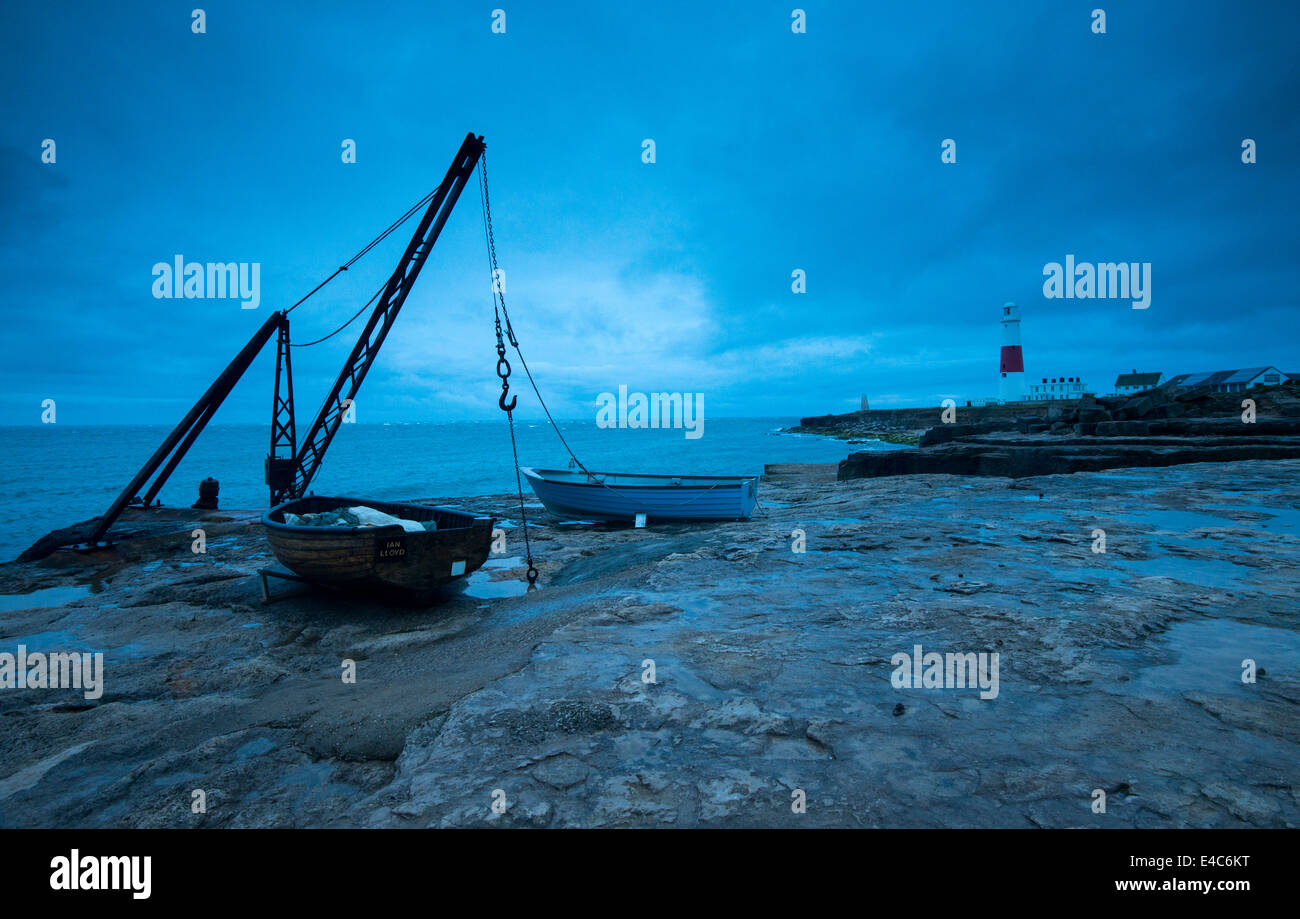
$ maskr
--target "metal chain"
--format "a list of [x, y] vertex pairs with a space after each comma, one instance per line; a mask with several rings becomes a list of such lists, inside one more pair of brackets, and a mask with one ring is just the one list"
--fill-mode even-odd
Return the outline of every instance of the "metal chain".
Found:
[[[565, 438], [539, 389], [523, 354], [513, 330], [509, 315], [502, 295], [500, 302], [500, 311], [497, 315], [499, 345], [501, 314], [505, 315], [505, 330], [524, 370], [531, 387], [551, 426], [570, 457], [571, 463], [590, 475], [591, 473], [577, 456]], [[484, 210], [486, 232], [491, 264], [496, 269], [495, 245], [490, 218], [490, 198], [484, 166], [486, 158], [486, 150], [480, 160], [481, 192]], [[497, 298], [494, 284], [494, 312], [497, 308]]]
[[[516, 478], [520, 512], [526, 552], [528, 589], [534, 590], [539, 573], [532, 555], [515, 431], [513, 421], [513, 411], [517, 403], [517, 396], [511, 397], [508, 404], [510, 365], [506, 357], [506, 348], [501, 315], [505, 311], [504, 294], [499, 285], [499, 271], [489, 202], [486, 169], [486, 149], [480, 156], [479, 169], [483, 211], [490, 261], [495, 322], [496, 350], [498, 358], [496, 371], [503, 384], [498, 406], [506, 413], [510, 433]], [[505, 327], [511, 346], [518, 348], [518, 344], [510, 324], [507, 312]]]

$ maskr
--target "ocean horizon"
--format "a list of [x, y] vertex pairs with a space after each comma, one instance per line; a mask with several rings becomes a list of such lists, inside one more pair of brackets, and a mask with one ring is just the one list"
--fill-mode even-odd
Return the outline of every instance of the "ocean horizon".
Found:
[[[474, 497], [512, 493], [516, 487], [508, 427], [504, 418], [494, 421], [354, 423], [342, 425], [311, 488], [318, 494], [340, 493], [383, 500]], [[0, 557], [11, 560], [47, 532], [102, 514], [165, 438], [172, 424], [78, 425], [6, 425], [0, 433], [0, 461], [10, 480], [11, 524], [0, 532]], [[897, 445], [870, 441], [853, 445], [825, 436], [782, 433], [799, 418], [706, 418], [703, 436], [690, 440], [682, 429], [600, 429], [591, 421], [559, 421], [561, 431], [583, 463], [596, 470], [708, 475], [761, 474], [765, 463], [836, 463], [854, 449], [898, 449]], [[198, 482], [210, 475], [220, 482], [220, 507], [230, 509], [266, 508], [269, 494], [263, 480], [263, 463], [270, 442], [267, 424], [213, 424], [204, 431], [158, 495], [165, 506], [187, 507], [196, 501]], [[569, 456], [548, 422], [515, 420], [521, 465], [566, 469]], [[525, 498], [535, 499], [525, 483]]]

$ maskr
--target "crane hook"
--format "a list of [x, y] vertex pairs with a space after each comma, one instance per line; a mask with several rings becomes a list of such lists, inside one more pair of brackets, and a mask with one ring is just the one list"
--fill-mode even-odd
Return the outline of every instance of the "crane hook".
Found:
[[499, 359], [497, 365], [496, 372], [502, 382], [502, 392], [499, 398], [499, 408], [508, 413], [513, 411], [517, 403], [517, 396], [512, 397], [510, 403], [506, 404], [506, 398], [509, 394], [509, 387], [508, 378], [511, 373], [511, 367], [505, 356], [505, 349], [500, 340], [500, 327], [498, 321], [498, 343], [497, 350]]

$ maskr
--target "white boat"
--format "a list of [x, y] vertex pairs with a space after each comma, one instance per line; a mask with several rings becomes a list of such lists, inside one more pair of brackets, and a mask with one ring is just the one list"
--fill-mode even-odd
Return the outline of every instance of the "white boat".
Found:
[[573, 470], [536, 469], [522, 466], [521, 471], [538, 497], [550, 512], [560, 517], [611, 520], [632, 520], [644, 513], [647, 522], [744, 520], [751, 517], [757, 501], [758, 476], [731, 476], [651, 475]]

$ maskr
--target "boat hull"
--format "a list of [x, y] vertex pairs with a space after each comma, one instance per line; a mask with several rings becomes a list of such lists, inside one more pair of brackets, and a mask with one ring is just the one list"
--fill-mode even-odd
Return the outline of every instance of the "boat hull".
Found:
[[[423, 602], [437, 598], [442, 587], [480, 568], [490, 553], [494, 519], [433, 506], [341, 497], [311, 496], [277, 505], [261, 518], [272, 550], [279, 562], [298, 576], [318, 584], [347, 591], [374, 593], [406, 601]], [[433, 519], [438, 529], [430, 532], [407, 532], [398, 526], [350, 528], [290, 525], [284, 522], [284, 513], [309, 514], [362, 504], [398, 517], [422, 522]]]
[[609, 520], [634, 520], [638, 514], [645, 514], [647, 522], [688, 521], [723, 521], [748, 519], [753, 513], [757, 499], [758, 477], [652, 476], [617, 473], [591, 473], [523, 468], [523, 472], [534, 492], [550, 512], [560, 517]]

